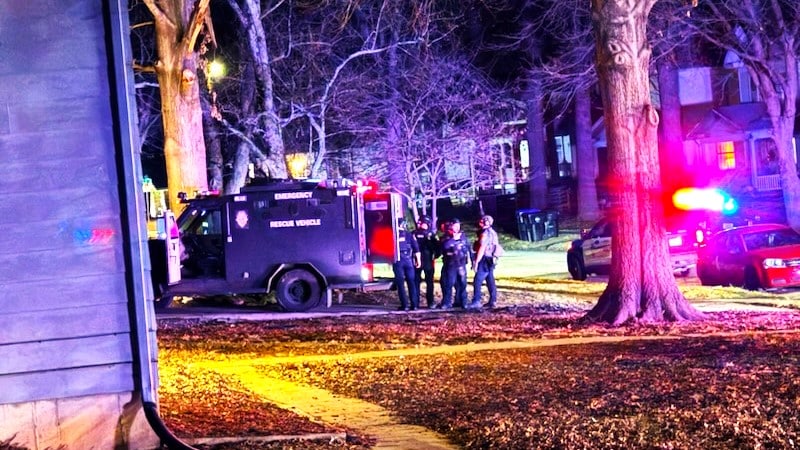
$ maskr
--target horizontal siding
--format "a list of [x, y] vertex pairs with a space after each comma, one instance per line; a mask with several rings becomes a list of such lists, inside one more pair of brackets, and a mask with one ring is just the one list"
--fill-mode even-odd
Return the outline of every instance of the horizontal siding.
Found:
[[[14, 164], [25, 163], [34, 165], [41, 164], [42, 159], [57, 161], [83, 159], [89, 156], [107, 156], [108, 152], [114, 145], [110, 135], [99, 133], [91, 139], [87, 139], [86, 130], [77, 129], [65, 130], [51, 130], [39, 133], [17, 134], [2, 134], [3, 115], [6, 111], [2, 106], [4, 101], [0, 97], [0, 155], [4, 163]], [[43, 158], [41, 153], [31, 149], [46, 149], [47, 158]], [[17, 190], [24, 186], [16, 186]], [[60, 170], [64, 172], [64, 166]]]
[[19, 374], [6, 375], [0, 378], [0, 383], [4, 387], [0, 392], [0, 403], [16, 403], [32, 401], [86, 396], [100, 394], [109, 394], [133, 391], [133, 379], [132, 366], [128, 364], [108, 364], [108, 365]]
[[[120, 241], [119, 217], [100, 217], [52, 220], [39, 222], [29, 222], [23, 225], [19, 224], [9, 224], [3, 228], [3, 233], [0, 233], [0, 257], [4, 254], [25, 252], [36, 253], [51, 250], [72, 251], [83, 247], [122, 246]], [[30, 236], [38, 236], [36, 240], [29, 239]]]
[[104, 0], [0, 0], [0, 156], [4, 171], [0, 181], [0, 311], [0, 405], [125, 393], [134, 391], [127, 269], [119, 193], [118, 143], [114, 139], [112, 99], [103, 13]]
[[[48, 102], [25, 104], [7, 104], [9, 129], [9, 133], [19, 133], [42, 132], [56, 128], [63, 130], [91, 130], [99, 133], [103, 122], [98, 123], [98, 108], [103, 106], [100, 100], [96, 98], [89, 98], [78, 102], [74, 100], [64, 100]], [[106, 131], [110, 133], [110, 128]], [[88, 80], [92, 82], [96, 80]]]
[[108, 99], [107, 86], [86, 84], [87, 81], [99, 81], [107, 79], [107, 74], [100, 72], [101, 68], [84, 68], [68, 71], [63, 71], [39, 73], [32, 77], [30, 73], [0, 75], [3, 82], [0, 86], [0, 96], [6, 104], [29, 105], [67, 101], [72, 102], [82, 102], [86, 100], [85, 96], [103, 99]]
[[[119, 214], [119, 200], [116, 195], [116, 190], [111, 186], [105, 185], [87, 185], [82, 187], [66, 188], [58, 192], [28, 192], [20, 194], [4, 194], [0, 196], [0, 224], [15, 224], [23, 227], [26, 223], [50, 220], [90, 220], [95, 217], [104, 217]], [[32, 239], [38, 239], [42, 237], [31, 236]]]
[[[96, 305], [83, 307], [58, 308], [54, 302], [52, 309], [41, 311], [12, 314], [0, 314], [0, 345], [35, 342], [39, 341], [67, 339], [78, 337], [88, 337], [131, 332], [125, 303]], [[58, 359], [64, 355], [54, 355]], [[25, 358], [24, 354], [17, 357]]]
[[[113, 335], [93, 336], [85, 338], [73, 338], [67, 339], [30, 342], [20, 344], [0, 345], [0, 373], [11, 374], [39, 371], [47, 371], [66, 368], [77, 368], [111, 364], [130, 363], [132, 359], [130, 347], [130, 335], [121, 333]], [[52, 357], [59, 354], [59, 358]]]
[[[0, 75], [7, 73], [59, 71], [82, 67], [105, 67], [105, 47], [101, 11], [97, 3], [84, 0], [1, 0], [0, 5], [0, 36], [4, 45], [0, 48]], [[30, 49], [37, 49], [36, 54], [32, 53]], [[3, 30], [13, 30], [13, 32], [3, 32]]]
[[11, 314], [23, 312], [48, 311], [54, 307], [54, 299], [59, 308], [81, 308], [90, 306], [123, 301], [127, 296], [125, 280], [118, 274], [110, 273], [87, 277], [73, 277], [70, 283], [58, 282], [51, 280], [32, 281], [16, 280], [0, 286], [0, 314]]
[[[12, 163], [3, 165], [6, 176], [0, 179], [0, 190], [7, 192], [13, 192], [27, 187], [28, 193], [34, 188], [39, 192], [53, 191], [53, 200], [57, 201], [60, 190], [89, 183], [103, 187], [115, 181], [116, 177], [114, 173], [109, 173], [106, 159], [82, 157], [65, 160], [55, 160], [51, 158], [42, 159], [38, 162]], [[64, 173], [64, 166], [73, 164], [77, 167], [73, 170]]]
[[[68, 249], [0, 255], [0, 267], [4, 267], [0, 272], [0, 294], [7, 289], [25, 289], [18, 282], [33, 281], [41, 281], [50, 279], [59, 284], [82, 283], [86, 285], [87, 290], [93, 287], [92, 279], [88, 275], [102, 275], [115, 270], [122, 276], [124, 260], [120, 246], [114, 247], [107, 245], [89, 245]], [[58, 298], [52, 298], [53, 305], [58, 307]]]

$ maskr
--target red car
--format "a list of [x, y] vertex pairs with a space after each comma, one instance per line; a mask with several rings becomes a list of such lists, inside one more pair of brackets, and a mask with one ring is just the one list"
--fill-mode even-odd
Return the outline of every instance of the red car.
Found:
[[697, 275], [703, 285], [727, 285], [740, 286], [750, 290], [778, 288], [800, 286], [800, 235], [789, 226], [777, 224], [759, 224], [731, 228], [718, 232], [707, 239], [698, 250]]

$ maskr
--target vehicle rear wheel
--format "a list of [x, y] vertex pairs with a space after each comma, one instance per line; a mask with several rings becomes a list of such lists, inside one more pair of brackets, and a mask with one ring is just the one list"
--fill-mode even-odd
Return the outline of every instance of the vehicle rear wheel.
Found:
[[322, 296], [322, 289], [319, 281], [317, 277], [305, 270], [301, 269], [293, 269], [283, 274], [278, 282], [275, 292], [278, 303], [284, 310], [292, 312], [301, 312], [306, 311], [318, 305]]
[[756, 271], [754, 267], [746, 267], [744, 275], [744, 288], [748, 290], [760, 290], [761, 286], [760, 280]]
[[159, 311], [167, 309], [173, 302], [175, 296], [171, 295], [164, 295], [159, 298], [155, 299], [154, 306], [155, 310]]
[[567, 257], [568, 270], [574, 280], [582, 281], [587, 279], [587, 276], [584, 264], [582, 259], [580, 256], [572, 254], [568, 254]]

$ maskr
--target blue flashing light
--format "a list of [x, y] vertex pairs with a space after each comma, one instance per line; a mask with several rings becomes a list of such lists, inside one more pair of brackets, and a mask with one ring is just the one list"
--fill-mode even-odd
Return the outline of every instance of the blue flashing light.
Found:
[[724, 200], [722, 204], [721, 209], [722, 214], [728, 215], [733, 214], [738, 210], [738, 204], [735, 199], [724, 193]]
[[673, 196], [673, 204], [678, 208], [684, 210], [702, 210], [718, 212], [727, 215], [734, 214], [738, 209], [738, 204], [735, 199], [725, 192], [719, 189], [681, 188]]

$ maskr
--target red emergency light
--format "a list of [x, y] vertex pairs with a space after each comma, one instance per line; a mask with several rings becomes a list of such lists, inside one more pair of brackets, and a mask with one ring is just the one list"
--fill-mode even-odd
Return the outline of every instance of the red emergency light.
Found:
[[714, 188], [709, 188], [705, 189], [699, 188], [680, 188], [672, 196], [673, 203], [676, 208], [689, 211], [692, 210], [702, 210], [718, 212], [725, 214], [733, 214], [738, 208], [736, 200], [722, 190]]
[[352, 188], [355, 192], [361, 194], [369, 192], [372, 193], [377, 193], [379, 190], [379, 185], [377, 181], [371, 180], [357, 180], [355, 184]]

